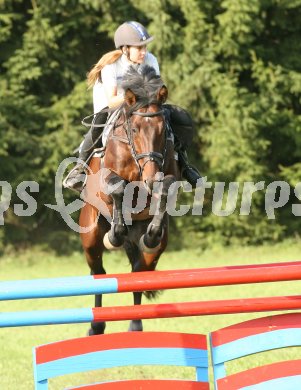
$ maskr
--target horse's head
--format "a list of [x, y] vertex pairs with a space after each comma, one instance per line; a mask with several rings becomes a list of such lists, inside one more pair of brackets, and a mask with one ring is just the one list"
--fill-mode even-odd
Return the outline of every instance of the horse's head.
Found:
[[125, 91], [125, 100], [126, 130], [131, 149], [132, 155], [134, 159], [142, 181], [144, 182], [148, 190], [152, 190], [154, 181], [159, 180], [158, 172], [164, 173], [164, 169], [167, 150], [167, 133], [164, 113], [162, 105], [167, 99], [168, 91], [161, 78], [155, 72], [153, 68], [146, 66], [139, 73], [132, 68], [124, 80], [123, 85]]

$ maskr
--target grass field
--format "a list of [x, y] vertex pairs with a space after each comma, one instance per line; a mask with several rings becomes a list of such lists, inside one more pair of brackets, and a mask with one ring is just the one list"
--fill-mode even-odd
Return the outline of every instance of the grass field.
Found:
[[[61, 325], [0, 329], [0, 390], [33, 390], [32, 359], [32, 346], [68, 338], [84, 336], [89, 324], [73, 324], [71, 325]], [[288, 241], [280, 244], [259, 247], [225, 248], [214, 249], [203, 252], [197, 249], [174, 252], [166, 252], [161, 258], [158, 266], [159, 270], [169, 269], [192, 268], [276, 262], [300, 260], [300, 242]], [[28, 251], [22, 255], [0, 258], [0, 280], [11, 280], [84, 275], [89, 273], [83, 255], [77, 253], [68, 257], [58, 257], [41, 253]], [[301, 281], [250, 285], [186, 289], [165, 291], [156, 299], [156, 303], [189, 301], [283, 295], [300, 295]], [[205, 333], [233, 323], [258, 316], [264, 316], [263, 313], [223, 315], [169, 319], [144, 320], [144, 330], [196, 332]], [[154, 376], [150, 367], [138, 367], [103, 371], [57, 378], [50, 381], [52, 390], [111, 378], [128, 378]], [[86, 307], [93, 307], [93, 296], [0, 302], [0, 312]], [[129, 271], [128, 261], [121, 253], [107, 253], [105, 259], [106, 273], [120, 273]], [[193, 377], [193, 370], [189, 369], [160, 368], [156, 369], [156, 377]], [[106, 295], [104, 299], [104, 306], [125, 305], [132, 304], [132, 294]], [[301, 358], [300, 348], [293, 348], [288, 352], [283, 350], [277, 353], [277, 359]], [[107, 325], [106, 333], [127, 331], [128, 322], [112, 322]], [[257, 361], [268, 363], [275, 360], [275, 354], [266, 353], [256, 357]], [[242, 359], [239, 363], [240, 368], [246, 368], [254, 361], [254, 357]], [[238, 371], [238, 366], [233, 363], [229, 368], [233, 372]]]

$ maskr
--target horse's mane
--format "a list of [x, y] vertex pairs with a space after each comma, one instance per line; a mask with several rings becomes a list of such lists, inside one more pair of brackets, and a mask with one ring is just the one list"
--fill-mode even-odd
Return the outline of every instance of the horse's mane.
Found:
[[160, 76], [156, 74], [156, 72], [154, 68], [148, 65], [143, 65], [137, 70], [132, 66], [128, 69], [127, 73], [123, 76], [122, 83], [122, 87], [125, 91], [129, 89], [136, 95], [137, 101], [137, 105], [140, 107], [157, 101], [157, 93], [164, 84]]

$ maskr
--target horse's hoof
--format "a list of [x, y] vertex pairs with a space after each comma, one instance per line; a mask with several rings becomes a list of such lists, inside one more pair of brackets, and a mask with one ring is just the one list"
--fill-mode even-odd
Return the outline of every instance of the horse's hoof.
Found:
[[109, 238], [109, 233], [107, 232], [104, 236], [103, 241], [105, 248], [109, 250], [118, 250], [123, 248], [123, 244], [119, 246], [114, 246], [111, 242]]
[[103, 334], [105, 333], [106, 323], [104, 322], [94, 322], [92, 323], [91, 324], [91, 328], [88, 330], [87, 335], [87, 336], [91, 336]]
[[152, 248], [146, 246], [144, 240], [144, 235], [142, 235], [139, 242], [139, 247], [142, 252], [150, 254], [153, 254], [158, 252], [161, 246], [161, 242], [159, 242], [159, 244]]
[[104, 329], [99, 331], [96, 331], [91, 328], [87, 331], [87, 335], [86, 333], [87, 336], [92, 336], [104, 334]]
[[141, 320], [132, 320], [130, 323], [130, 325], [128, 329], [128, 331], [132, 332], [135, 331], [143, 331], [143, 327], [142, 322]]
[[85, 335], [90, 336], [94, 336], [95, 334], [92, 328], [90, 328], [87, 332], [87, 334]]

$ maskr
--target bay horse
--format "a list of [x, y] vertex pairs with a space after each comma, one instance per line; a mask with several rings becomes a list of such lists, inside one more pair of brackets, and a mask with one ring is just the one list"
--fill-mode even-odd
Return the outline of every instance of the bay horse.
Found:
[[[166, 247], [168, 238], [168, 216], [166, 207], [172, 184], [179, 180], [180, 174], [175, 155], [172, 135], [166, 119], [163, 104], [167, 100], [168, 91], [162, 80], [151, 67], [145, 65], [139, 73], [132, 67], [124, 77], [122, 85], [125, 91], [124, 103], [119, 110], [119, 114], [109, 134], [106, 145], [104, 155], [90, 159], [86, 186], [84, 190], [87, 200], [94, 198], [92, 202], [87, 201], [81, 210], [79, 221], [80, 227], [94, 226], [81, 234], [82, 245], [92, 275], [106, 274], [103, 264], [103, 253], [106, 248], [111, 249], [123, 247], [130, 262], [132, 272], [153, 271]], [[105, 322], [92, 322], [88, 335], [103, 334], [105, 329]], [[134, 320], [130, 322], [129, 331], [143, 331], [142, 320]], [[147, 194], [144, 206], [137, 209], [139, 195], [143, 194], [143, 190]], [[134, 292], [134, 305], [141, 304], [142, 292]], [[102, 306], [102, 295], [95, 295], [95, 307]], [[127, 222], [125, 203], [130, 204], [130, 220]], [[155, 292], [143, 292], [147, 298], [153, 298]], [[127, 191], [132, 182], [134, 191]]]

